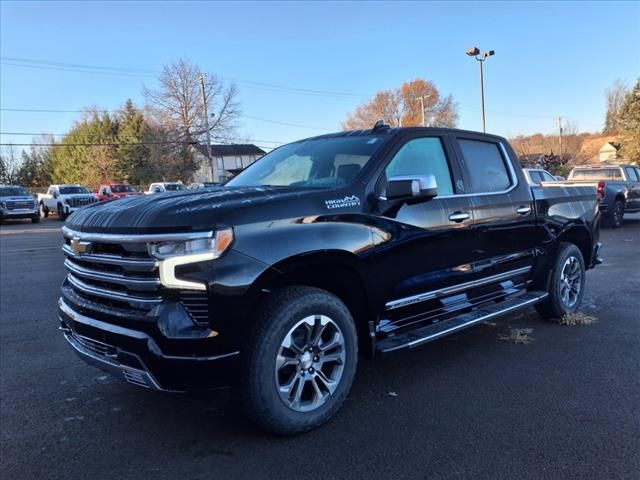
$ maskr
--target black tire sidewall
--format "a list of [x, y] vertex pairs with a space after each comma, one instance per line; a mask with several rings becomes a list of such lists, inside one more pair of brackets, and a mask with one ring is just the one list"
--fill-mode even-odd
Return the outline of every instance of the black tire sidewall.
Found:
[[[261, 317], [258, 321], [265, 322], [250, 342], [251, 354], [248, 360], [248, 368], [249, 372], [245, 389], [250, 399], [248, 403], [250, 416], [256, 421], [271, 430], [281, 434], [294, 434], [310, 430], [328, 421], [340, 408], [351, 387], [355, 374], [357, 362], [357, 337], [354, 322], [346, 306], [336, 297], [319, 289], [305, 287], [298, 290], [299, 295], [288, 294], [292, 301], [284, 302], [273, 310], [268, 318]], [[293, 326], [305, 317], [317, 314], [325, 315], [335, 322], [342, 332], [345, 343], [346, 360], [339, 385], [323, 406], [311, 412], [297, 412], [291, 409], [283, 402], [278, 393], [275, 378], [275, 360], [282, 341]]]
[[[624, 203], [619, 200], [614, 203], [613, 209], [611, 215], [611, 224], [613, 228], [617, 228], [621, 226], [623, 222], [624, 210]], [[619, 210], [619, 214], [616, 218], [616, 214]]]
[[[586, 277], [585, 270], [585, 265], [583, 257], [579, 249], [576, 245], [568, 243], [561, 243], [551, 280], [549, 292], [549, 300], [552, 313], [555, 318], [560, 318], [565, 315], [577, 311], [581, 305], [584, 294]], [[581, 275], [581, 286], [578, 299], [575, 304], [571, 307], [566, 306], [562, 300], [561, 291], [561, 277], [565, 262], [572, 256], [576, 257], [580, 263]]]
[[41, 203], [41, 213], [44, 218], [47, 218], [49, 215], [49, 210], [45, 205]]

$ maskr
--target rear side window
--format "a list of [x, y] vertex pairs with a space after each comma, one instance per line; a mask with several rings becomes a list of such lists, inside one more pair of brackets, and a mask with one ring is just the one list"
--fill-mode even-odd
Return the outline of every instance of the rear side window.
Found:
[[419, 138], [408, 141], [395, 155], [385, 170], [387, 180], [394, 176], [434, 174], [436, 180], [438, 196], [453, 195], [453, 189], [451, 177], [445, 153], [440, 139], [435, 137], [427, 137], [423, 138]]
[[608, 180], [622, 180], [621, 168], [585, 168], [583, 169], [577, 168], [572, 171], [570, 179], [575, 180], [605, 181]]
[[505, 162], [497, 144], [488, 142], [464, 139], [458, 139], [459, 143], [465, 163], [470, 174], [471, 187], [472, 193], [483, 193], [498, 192], [506, 190], [511, 186], [511, 180]]
[[625, 168], [627, 175], [628, 179], [631, 181], [637, 182], [638, 180], [635, 169], [631, 167], [627, 167]]

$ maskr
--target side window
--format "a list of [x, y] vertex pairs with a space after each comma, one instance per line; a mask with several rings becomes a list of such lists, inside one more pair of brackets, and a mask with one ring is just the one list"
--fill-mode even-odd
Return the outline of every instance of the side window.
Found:
[[640, 168], [635, 168], [636, 174], [638, 178], [639, 182], [640, 180]]
[[555, 181], [555, 178], [549, 173], [545, 171], [541, 172], [539, 173], [541, 173], [542, 181], [547, 182], [551, 182]]
[[530, 178], [533, 183], [539, 183], [542, 181], [540, 172], [536, 170], [530, 170], [529, 173]]
[[412, 139], [404, 145], [396, 154], [387, 167], [385, 171], [387, 179], [394, 176], [409, 175], [419, 175], [434, 174], [437, 183], [438, 196], [453, 195], [453, 188], [451, 176], [445, 153], [440, 139], [433, 137]]
[[468, 170], [470, 175], [471, 187], [473, 193], [483, 193], [498, 192], [506, 190], [511, 186], [511, 180], [506, 165], [498, 146], [496, 143], [464, 139], [458, 140]]
[[631, 167], [625, 167], [625, 170], [627, 174], [627, 176], [630, 181], [637, 182], [638, 180], [635, 169]]

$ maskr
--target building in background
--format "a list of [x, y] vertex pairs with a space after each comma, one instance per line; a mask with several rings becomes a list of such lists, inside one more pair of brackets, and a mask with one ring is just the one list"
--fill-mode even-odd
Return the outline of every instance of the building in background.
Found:
[[211, 145], [211, 153], [213, 161], [213, 170], [208, 159], [208, 154], [206, 144], [195, 145], [196, 153], [195, 159], [199, 167], [194, 174], [193, 182], [208, 182], [223, 183], [235, 174], [257, 160], [267, 152], [253, 144]]
[[619, 152], [621, 146], [620, 143], [614, 142], [606, 142], [600, 149], [598, 153], [599, 161], [604, 163], [613, 161], [614, 162], [620, 159]]

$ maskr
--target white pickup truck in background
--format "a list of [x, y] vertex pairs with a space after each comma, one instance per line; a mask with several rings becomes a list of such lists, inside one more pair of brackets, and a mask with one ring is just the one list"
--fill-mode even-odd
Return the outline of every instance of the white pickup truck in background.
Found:
[[99, 202], [96, 196], [90, 192], [87, 188], [81, 185], [51, 185], [46, 194], [38, 194], [38, 202], [42, 214], [45, 218], [52, 212], [57, 213], [58, 217], [63, 221], [72, 213], [81, 207]]

